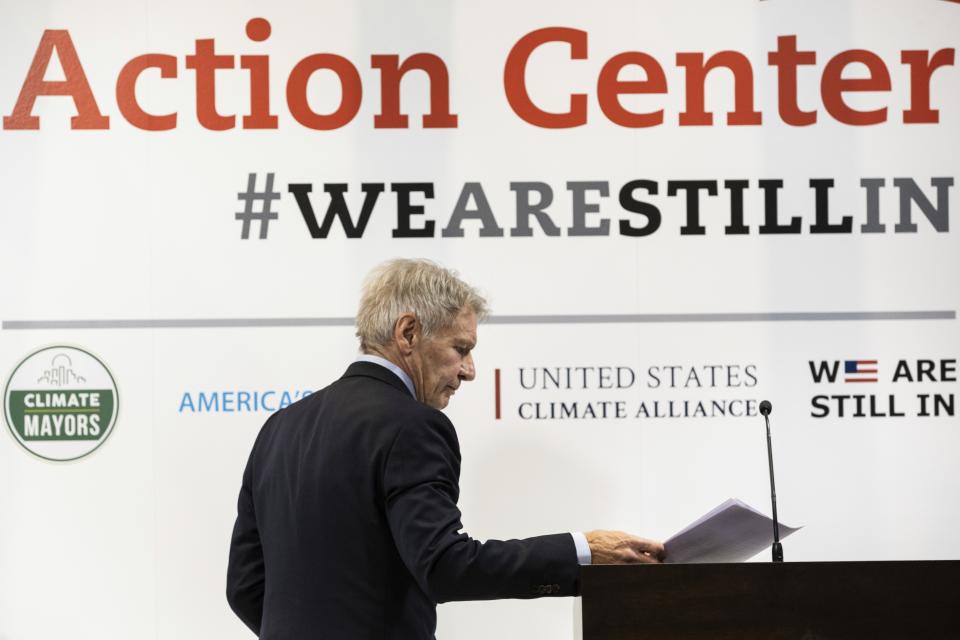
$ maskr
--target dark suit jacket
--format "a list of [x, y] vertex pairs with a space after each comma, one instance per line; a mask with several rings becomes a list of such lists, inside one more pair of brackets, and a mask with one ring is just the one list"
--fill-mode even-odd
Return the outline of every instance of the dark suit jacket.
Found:
[[244, 473], [229, 558], [226, 595], [233, 610], [261, 639], [274, 640], [321, 638], [351, 640], [383, 639], [426, 640], [434, 638], [437, 603], [445, 601], [575, 595], [580, 585], [575, 544], [569, 534], [480, 543], [463, 532], [458, 506], [460, 455], [456, 430], [444, 414], [415, 400], [398, 377], [378, 364], [356, 361], [338, 382], [270, 416], [257, 438]]

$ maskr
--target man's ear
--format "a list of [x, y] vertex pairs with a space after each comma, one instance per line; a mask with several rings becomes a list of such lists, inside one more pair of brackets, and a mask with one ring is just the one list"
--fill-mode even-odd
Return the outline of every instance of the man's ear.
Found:
[[394, 339], [402, 355], [409, 355], [420, 340], [421, 330], [420, 324], [413, 313], [403, 313], [397, 320], [394, 327]]

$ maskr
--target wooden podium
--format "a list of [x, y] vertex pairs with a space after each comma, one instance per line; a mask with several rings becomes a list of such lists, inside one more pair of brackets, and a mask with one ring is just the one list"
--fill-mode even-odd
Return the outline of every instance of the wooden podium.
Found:
[[582, 567], [582, 640], [749, 640], [758, 639], [795, 640], [829, 640], [842, 639], [889, 640], [960, 639], [960, 561], [890, 561], [882, 562], [812, 562], [607, 566]]

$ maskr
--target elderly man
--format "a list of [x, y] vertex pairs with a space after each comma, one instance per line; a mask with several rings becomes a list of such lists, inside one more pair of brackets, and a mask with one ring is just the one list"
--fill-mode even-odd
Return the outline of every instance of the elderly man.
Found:
[[270, 416], [257, 438], [244, 473], [230, 552], [227, 596], [232, 608], [254, 633], [265, 639], [433, 639], [436, 626], [436, 603], [456, 600], [576, 595], [580, 563], [657, 562], [664, 552], [659, 543], [612, 531], [554, 534], [519, 540], [478, 542], [463, 532], [458, 506], [460, 454], [456, 430], [442, 411], [462, 383], [475, 378], [472, 352], [477, 342], [477, 322], [488, 313], [484, 298], [450, 271], [424, 260], [393, 260], [372, 271], [365, 284], [356, 321], [362, 354], [336, 383]]

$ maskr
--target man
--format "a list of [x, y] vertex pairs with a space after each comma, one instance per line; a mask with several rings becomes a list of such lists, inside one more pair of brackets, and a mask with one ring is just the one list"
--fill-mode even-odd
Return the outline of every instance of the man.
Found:
[[518, 540], [478, 542], [463, 533], [458, 507], [460, 455], [456, 431], [442, 410], [463, 382], [475, 379], [472, 351], [477, 343], [477, 322], [487, 314], [485, 299], [453, 273], [427, 261], [393, 260], [372, 271], [365, 285], [356, 322], [363, 354], [336, 383], [270, 416], [257, 438], [244, 473], [230, 553], [227, 595], [232, 608], [254, 633], [267, 640], [321, 638], [352, 640], [381, 639], [426, 640], [434, 638], [439, 601], [576, 595], [580, 563], [658, 562], [664, 551], [659, 543], [617, 532], [564, 533]]

